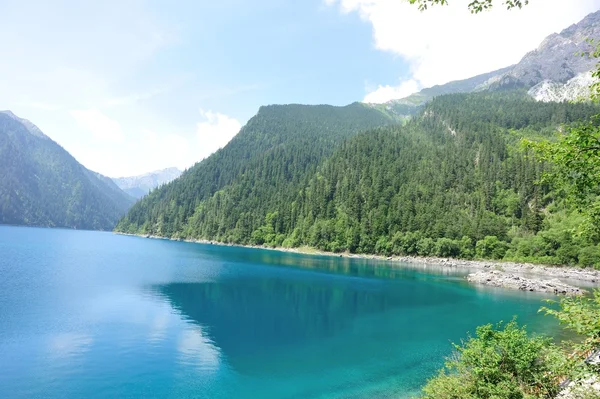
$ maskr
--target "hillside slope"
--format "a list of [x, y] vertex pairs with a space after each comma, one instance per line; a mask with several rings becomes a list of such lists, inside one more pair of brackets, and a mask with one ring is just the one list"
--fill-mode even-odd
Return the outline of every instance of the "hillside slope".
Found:
[[[325, 152], [314, 136], [305, 142], [294, 140], [295, 145], [280, 143], [259, 155], [228, 182], [203, 197], [191, 195], [183, 189], [199, 182], [187, 174], [162, 190], [158, 190], [136, 205], [117, 227], [118, 231], [193, 239], [203, 239], [243, 244], [293, 247], [308, 246], [335, 252], [453, 256], [537, 260], [549, 262], [592, 265], [600, 262], [600, 249], [596, 243], [568, 233], [578, 221], [562, 204], [560, 194], [545, 185], [535, 185], [546, 167], [519, 150], [518, 141], [523, 137], [535, 138], [552, 136], [558, 126], [584, 120], [599, 112], [598, 107], [586, 104], [536, 102], [523, 91], [508, 91], [437, 96], [415, 119], [404, 125], [387, 125], [343, 137]], [[249, 123], [245, 134], [252, 138], [256, 121]], [[261, 119], [267, 131], [274, 120]], [[296, 164], [297, 159], [311, 159], [310, 164]], [[192, 209], [184, 219], [186, 209]]]
[[257, 115], [250, 119], [233, 140], [225, 147], [185, 172], [176, 180], [150, 193], [135, 205], [117, 227], [117, 231], [162, 235], [166, 236], [181, 235], [194, 224], [201, 223], [211, 236], [220, 232], [211, 231], [219, 226], [213, 220], [197, 221], [208, 213], [203, 209], [213, 206], [219, 208], [210, 218], [225, 219], [237, 226], [236, 232], [227, 232], [244, 236], [264, 220], [266, 209], [288, 206], [296, 194], [296, 189], [311, 177], [322, 160], [333, 152], [336, 146], [346, 138], [372, 127], [397, 123], [394, 119], [379, 111], [358, 103], [342, 107], [324, 105], [277, 105], [261, 107]]
[[109, 179], [87, 169], [77, 162], [70, 154], [44, 134], [29, 121], [19, 118], [9, 111], [0, 112], [0, 224], [7, 224], [85, 229], [110, 230], [133, 203], [133, 199], [123, 192]]

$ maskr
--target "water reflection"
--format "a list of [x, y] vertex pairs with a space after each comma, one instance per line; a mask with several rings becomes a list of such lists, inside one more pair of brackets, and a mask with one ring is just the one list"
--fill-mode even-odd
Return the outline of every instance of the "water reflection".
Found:
[[430, 267], [397, 268], [400, 264], [382, 261], [316, 256], [125, 237], [104, 233], [38, 229], [0, 228], [0, 282], [0, 360], [0, 397], [66, 398], [148, 397], [263, 398], [362, 398], [399, 396], [418, 389], [422, 382], [436, 371], [450, 349], [449, 341], [457, 341], [478, 324], [510, 319], [515, 312], [529, 323], [541, 322], [539, 296], [470, 288], [456, 270]]
[[179, 364], [186, 364], [195, 366], [202, 372], [218, 370], [220, 359], [220, 355], [219, 351], [204, 335], [200, 327], [186, 329], [182, 331], [178, 341], [177, 349], [180, 355]]
[[[411, 312], [412, 308], [424, 310], [429, 307], [435, 308], [467, 301], [469, 297], [460, 286], [433, 284], [426, 289], [409, 281], [365, 279], [358, 279], [345, 276], [300, 272], [288, 273], [285, 279], [270, 273], [262, 276], [229, 278], [224, 281], [203, 283], [176, 283], [154, 286], [153, 290], [168, 301], [183, 317], [198, 327], [198, 336], [207, 339], [223, 351], [229, 362], [237, 369], [244, 368], [243, 364], [249, 364], [248, 359], [283, 350], [306, 347], [360, 328], [357, 322], [373, 316], [399, 311]], [[397, 319], [395, 328], [401, 328]], [[413, 329], [408, 324], [405, 329]]]
[[87, 351], [94, 340], [91, 335], [87, 334], [71, 332], [65, 332], [63, 333], [59, 333], [49, 337], [48, 350], [54, 361], [62, 359], [65, 360], [81, 355]]
[[246, 265], [250, 263], [264, 265], [310, 269], [326, 272], [364, 277], [391, 278], [405, 278], [414, 279], [431, 278], [435, 276], [444, 277], [452, 276], [461, 277], [469, 273], [468, 269], [438, 265], [419, 264], [355, 257], [319, 255], [310, 255], [274, 250], [245, 248], [241, 247], [225, 247], [218, 245], [213, 245], [189, 243], [177, 243], [182, 249], [202, 256], [205, 261], [213, 261], [219, 264], [225, 263], [238, 263]]

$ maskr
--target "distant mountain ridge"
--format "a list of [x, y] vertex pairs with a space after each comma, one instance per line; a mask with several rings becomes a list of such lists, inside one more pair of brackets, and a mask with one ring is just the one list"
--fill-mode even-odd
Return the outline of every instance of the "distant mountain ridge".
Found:
[[155, 171], [141, 175], [129, 177], [124, 177], [112, 178], [118, 187], [133, 197], [138, 199], [149, 193], [153, 189], [162, 185], [168, 183], [177, 178], [182, 174], [182, 171], [175, 167], [174, 167], [164, 169]]
[[562, 101], [575, 100], [586, 94], [586, 90], [591, 82], [590, 71], [595, 67], [598, 61], [590, 57], [578, 55], [594, 50], [588, 39], [600, 39], [600, 10], [588, 15], [579, 22], [570, 26], [559, 33], [554, 33], [545, 38], [538, 48], [526, 54], [517, 64], [473, 77], [427, 88], [401, 99], [392, 100], [382, 105], [371, 105], [377, 108], [383, 107], [388, 111], [402, 117], [416, 114], [424, 105], [435, 97], [443, 94], [466, 93], [487, 90], [504, 90], [518, 88], [528, 90], [529, 95], [539, 101]]
[[475, 76], [470, 78], [449, 82], [445, 84], [432, 86], [432, 87], [423, 89], [420, 91], [402, 99], [389, 101], [391, 103], [413, 105], [419, 105], [434, 98], [433, 97], [445, 94], [466, 93], [476, 91], [482, 89], [491, 79], [509, 72], [515, 65]]
[[0, 224], [7, 224], [84, 229], [110, 230], [135, 201], [122, 191], [108, 178], [86, 168], [75, 160], [68, 152], [46, 135], [30, 121], [19, 117], [10, 111], [0, 111]]

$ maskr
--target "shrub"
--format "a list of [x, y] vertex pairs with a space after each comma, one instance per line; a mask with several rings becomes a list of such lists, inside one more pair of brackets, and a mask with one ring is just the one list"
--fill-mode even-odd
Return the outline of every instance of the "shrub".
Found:
[[473, 244], [473, 240], [469, 237], [467, 236], [463, 236], [459, 242], [460, 257], [463, 258], [467, 259], [471, 259], [474, 257], [475, 253], [475, 249]]
[[579, 264], [586, 267], [594, 267], [600, 269], [600, 246], [588, 246], [580, 249], [578, 256]]
[[504, 241], [500, 241], [496, 236], [487, 236], [483, 239], [478, 241], [476, 245], [476, 253], [477, 257], [481, 258], [502, 259], [506, 253], [508, 248], [508, 244]]
[[460, 248], [458, 242], [445, 237], [437, 240], [436, 243], [436, 255], [442, 257], [456, 257], [460, 255]]
[[419, 256], [429, 256], [434, 254], [435, 252], [435, 242], [432, 238], [426, 237], [428, 238], [423, 238], [418, 241], [417, 244], [417, 252]]
[[455, 345], [456, 356], [447, 361], [445, 368], [424, 387], [422, 398], [427, 399], [500, 399], [553, 398], [560, 390], [558, 376], [563, 375], [568, 369], [568, 364], [559, 348], [547, 338], [529, 336], [525, 328], [520, 326], [513, 320], [505, 325], [499, 324], [495, 327], [490, 324], [478, 327], [474, 338], [470, 338], [461, 345]]

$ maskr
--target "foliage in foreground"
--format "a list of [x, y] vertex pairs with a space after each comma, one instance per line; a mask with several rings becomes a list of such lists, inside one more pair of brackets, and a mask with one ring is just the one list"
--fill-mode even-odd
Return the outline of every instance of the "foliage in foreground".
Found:
[[[515, 320], [504, 325], [500, 324], [495, 327], [490, 324], [477, 328], [475, 337], [470, 337], [461, 345], [455, 345], [456, 353], [446, 364], [436, 377], [430, 379], [423, 389], [422, 399], [542, 399], [555, 397], [561, 390], [560, 383], [568, 378], [574, 381], [584, 381], [593, 376], [598, 376], [598, 367], [585, 363], [584, 359], [591, 350], [598, 349], [600, 345], [600, 290], [596, 290], [593, 297], [565, 297], [558, 303], [559, 309], [544, 307], [540, 310], [555, 317], [568, 329], [578, 335], [573, 341], [564, 342], [559, 346], [553, 343], [550, 339], [539, 336], [529, 336], [524, 326], [520, 328]], [[575, 388], [577, 393], [574, 397], [589, 398], [598, 398], [600, 393], [591, 390], [584, 385]]]
[[581, 356], [588, 354], [591, 351], [600, 349], [600, 290], [596, 290], [592, 297], [571, 297], [560, 299], [562, 300], [558, 303], [561, 309], [557, 310], [551, 307], [544, 307], [540, 310], [557, 318], [561, 324], [581, 337], [583, 339], [572, 344], [573, 351]]
[[535, 149], [540, 159], [554, 165], [544, 176], [545, 180], [561, 190], [565, 194], [565, 198], [586, 217], [583, 233], [597, 240], [600, 234], [600, 129], [597, 123], [590, 121], [569, 127], [565, 133], [560, 135], [557, 141], [527, 142], [527, 145]]
[[454, 345], [457, 352], [456, 357], [448, 361], [444, 370], [424, 387], [424, 399], [469, 398], [495, 399], [542, 398], [551, 398], [559, 392], [560, 381], [558, 377], [567, 371], [567, 362], [558, 347], [545, 337], [530, 337], [524, 327], [519, 327], [514, 320], [503, 326], [499, 324], [496, 328], [490, 324], [478, 327], [476, 331], [476, 337], [469, 338], [463, 345]]

